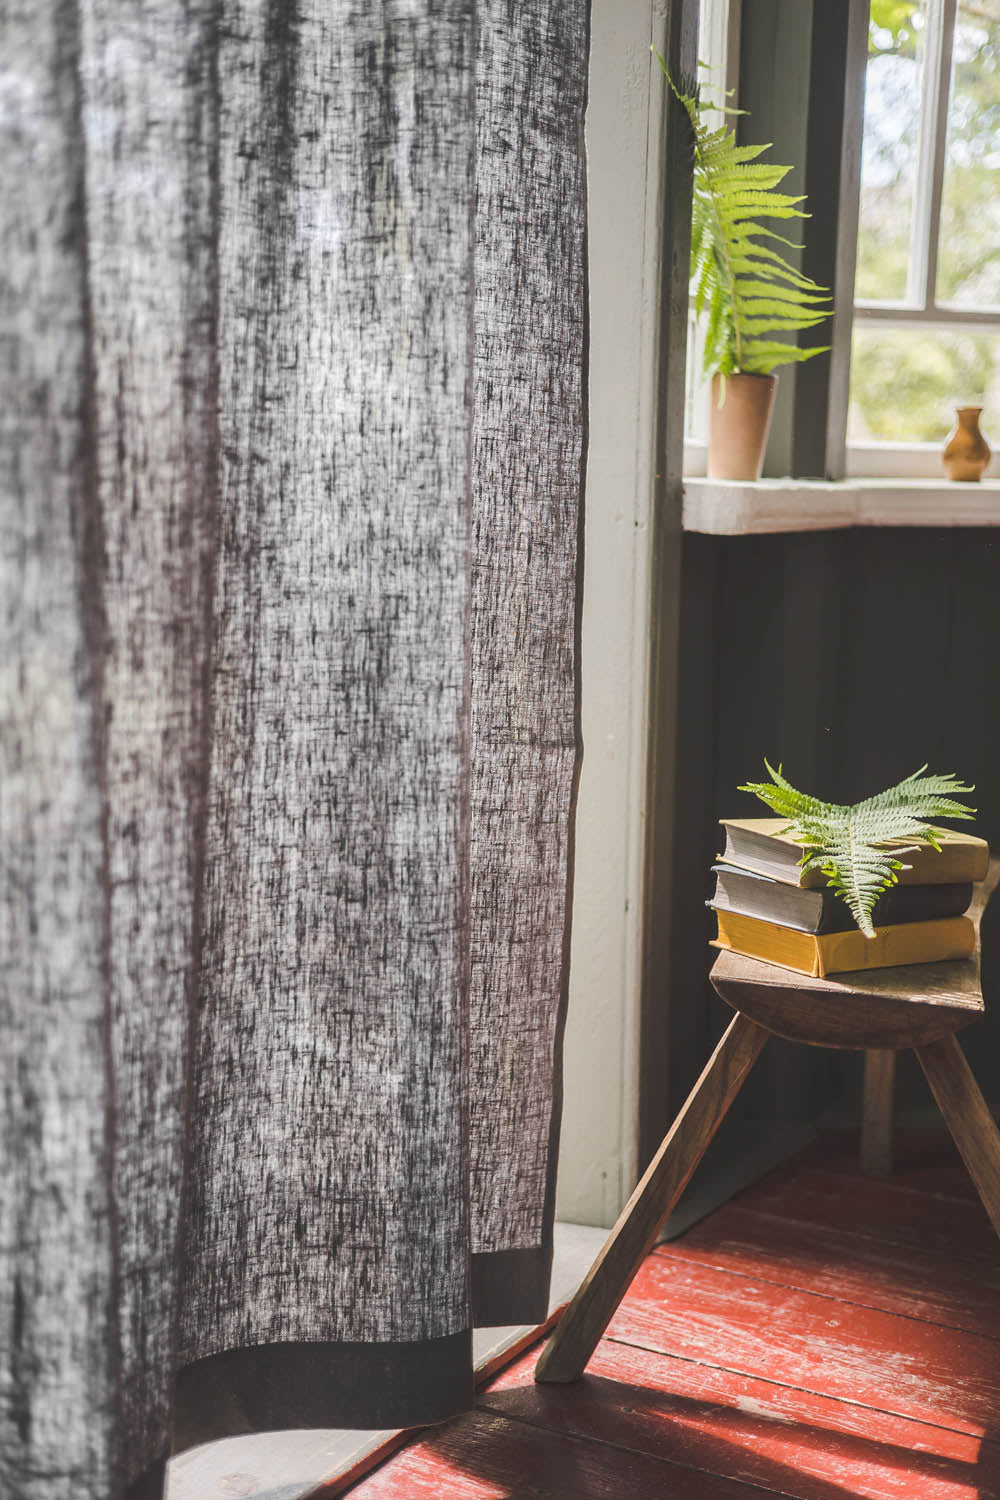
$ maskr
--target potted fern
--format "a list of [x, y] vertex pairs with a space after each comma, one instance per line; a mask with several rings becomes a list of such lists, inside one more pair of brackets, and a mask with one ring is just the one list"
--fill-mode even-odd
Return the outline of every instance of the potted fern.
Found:
[[704, 374], [712, 380], [708, 475], [719, 479], [759, 479], [777, 388], [776, 366], [812, 359], [830, 346], [804, 348], [779, 337], [815, 326], [831, 315], [827, 290], [796, 270], [776, 246], [801, 247], [757, 221], [805, 218], [804, 195], [792, 196], [775, 191], [792, 168], [758, 161], [769, 145], [737, 145], [734, 133], [726, 128], [710, 129], [705, 118], [709, 109], [696, 86], [686, 91], [675, 83], [662, 56], [652, 48], [669, 86], [686, 113], [692, 130], [694, 159], [691, 256], [691, 277], [696, 315], [704, 320]]

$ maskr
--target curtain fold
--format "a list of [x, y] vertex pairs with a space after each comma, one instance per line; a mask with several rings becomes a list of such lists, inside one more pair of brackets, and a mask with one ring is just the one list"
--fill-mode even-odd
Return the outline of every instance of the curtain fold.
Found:
[[588, 58], [587, 6], [550, 0], [495, 0], [480, 7], [477, 82], [471, 594], [471, 1155], [473, 1303], [477, 1325], [541, 1321], [547, 1313], [561, 1084], [560, 1056], [568, 972], [572, 817], [579, 757], [578, 674], [585, 404], [586, 297], [584, 239], [586, 191], [583, 128]]
[[296, 1426], [394, 1426], [436, 1421], [472, 1403], [471, 1326], [544, 1317], [551, 1257], [578, 732], [578, 558], [585, 431], [584, 112], [588, 21], [584, 0], [384, 0], [375, 6], [310, 0], [53, 0], [4, 12], [0, 80], [5, 490], [0, 526], [3, 643], [0, 718], [4, 1172], [0, 1176], [0, 1301], [9, 1347], [0, 1412], [0, 1491], [18, 1499], [158, 1495], [168, 1451], [239, 1432]]

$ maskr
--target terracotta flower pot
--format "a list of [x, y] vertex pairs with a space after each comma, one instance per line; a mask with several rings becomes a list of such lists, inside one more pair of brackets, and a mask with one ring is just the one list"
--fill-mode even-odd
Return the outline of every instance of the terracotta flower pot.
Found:
[[991, 451], [979, 429], [979, 417], [983, 408], [970, 406], [956, 408], [957, 424], [943, 452], [943, 461], [949, 480], [978, 482], [990, 461]]
[[713, 377], [707, 471], [708, 477], [733, 480], [755, 480], [760, 478], [774, 404], [778, 379], [776, 375], [739, 373], [725, 377], [717, 374]]

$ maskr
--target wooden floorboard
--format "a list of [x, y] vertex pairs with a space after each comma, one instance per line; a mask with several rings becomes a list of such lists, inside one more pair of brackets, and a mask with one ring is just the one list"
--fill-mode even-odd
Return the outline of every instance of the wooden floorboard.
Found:
[[794, 1222], [832, 1226], [837, 1224], [887, 1245], [912, 1246], [935, 1250], [944, 1255], [988, 1265], [996, 1263], [996, 1237], [978, 1200], [953, 1199], [884, 1181], [811, 1170], [798, 1173], [792, 1181], [767, 1181], [761, 1185], [761, 1195], [737, 1200], [761, 1212], [776, 1214]]
[[742, 1276], [736, 1276], [654, 1254], [646, 1260], [607, 1332], [620, 1341], [745, 1373], [762, 1373], [791, 1385], [958, 1430], [980, 1434], [1000, 1411], [1000, 1345], [994, 1339], [830, 1299]]
[[1000, 1338], [1000, 1263], [976, 1263], [921, 1247], [893, 1245], [835, 1224], [803, 1224], [731, 1204], [716, 1213], [708, 1223], [695, 1227], [678, 1243], [661, 1247], [656, 1253], [804, 1290], [839, 1300]]
[[530, 1497], [534, 1500], [620, 1500], [624, 1495], [639, 1500], [764, 1500], [768, 1492], [722, 1475], [713, 1475], [631, 1449], [611, 1446], [588, 1437], [581, 1439], [506, 1418], [484, 1408], [454, 1421], [413, 1445], [349, 1492], [359, 1500], [496, 1500]]
[[[691, 1467], [744, 1480], [802, 1500], [831, 1500], [835, 1494], [909, 1500], [917, 1493], [925, 1500], [957, 1500], [983, 1454], [981, 1438], [900, 1418], [854, 1403], [818, 1396], [781, 1384], [606, 1341], [602, 1342], [584, 1380], [575, 1386], [534, 1385], [528, 1360], [502, 1376], [482, 1398], [490, 1410], [540, 1426], [655, 1455]], [[999, 1493], [996, 1454], [991, 1452], [992, 1486], [972, 1493], [994, 1500]]]
[[436, 1494], [462, 1500], [633, 1500], [637, 1497], [792, 1497], [797, 1500], [1000, 1500], [1000, 1247], [954, 1153], [938, 1133], [900, 1137], [897, 1170], [887, 1183], [864, 1178], [858, 1170], [856, 1140], [833, 1139], [810, 1149], [645, 1261], [580, 1383], [536, 1386], [532, 1377], [537, 1347], [499, 1375], [481, 1395], [479, 1411], [423, 1435], [349, 1492], [359, 1500], [413, 1500]]

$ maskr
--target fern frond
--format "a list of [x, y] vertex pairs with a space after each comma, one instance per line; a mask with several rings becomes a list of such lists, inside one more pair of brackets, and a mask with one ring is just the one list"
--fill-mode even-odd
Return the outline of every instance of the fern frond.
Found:
[[[759, 333], [783, 333], [787, 329], [811, 329], [824, 320], [822, 312], [801, 312], [801, 314], [792, 314], [780, 303], [766, 303], [757, 318], [757, 309], [746, 308], [738, 305], [745, 333], [752, 335]], [[754, 317], [749, 316], [754, 311]]]
[[731, 158], [727, 158], [715, 173], [714, 185], [717, 190], [724, 191], [754, 186], [760, 189], [771, 190], [786, 178], [791, 168], [774, 164], [733, 162]]
[[771, 782], [745, 784], [738, 789], [753, 793], [788, 823], [787, 832], [804, 845], [803, 869], [821, 869], [829, 885], [844, 899], [860, 929], [869, 937], [874, 936], [872, 913], [879, 896], [897, 881], [906, 853], [923, 843], [939, 848], [934, 828], [926, 821], [931, 818], [971, 819], [976, 812], [956, 797], [975, 790], [952, 775], [926, 775], [926, 765], [883, 792], [852, 805], [828, 804], [798, 791], [764, 760]]
[[743, 305], [751, 305], [748, 299], [763, 298], [775, 300], [793, 307], [798, 307], [814, 305], [819, 306], [829, 300], [825, 294], [804, 293], [800, 296], [794, 295], [777, 281], [759, 280], [737, 276], [736, 283], [737, 296]]
[[790, 362], [801, 363], [818, 355], [827, 352], [830, 346], [817, 346], [806, 348], [779, 341], [768, 341], [749, 339], [744, 343], [744, 362], [742, 367], [746, 372], [768, 374], [780, 364]]
[[772, 142], [758, 145], [748, 145], [732, 146], [732, 159], [737, 162], [749, 162], [755, 160], [772, 147]]
[[715, 174], [712, 184], [713, 192], [717, 192], [720, 217], [727, 222], [738, 222], [762, 210], [768, 218], [809, 217], [797, 205], [804, 201], [804, 195], [794, 195], [780, 194], [771, 190], [749, 185], [741, 187], [726, 187], [719, 179], [722, 174]]
[[[759, 245], [756, 240], [742, 234], [732, 241], [733, 260], [737, 261], [745, 257], [756, 265], [772, 267], [792, 281], [801, 282], [805, 290], [816, 287], [816, 283], [808, 276], [802, 276], [784, 255], [767, 245]], [[801, 251], [802, 245], [793, 245], [792, 250]], [[760, 234], [760, 229], [754, 229], [753, 234]], [[786, 239], [782, 241], [783, 245], [789, 245]], [[772, 236], [772, 239], [780, 239], [780, 236]]]
[[[775, 231], [761, 225], [754, 224], [747, 233], [774, 240], [796, 251], [800, 251], [804, 248], [803, 243], [789, 239]], [[807, 213], [801, 217], [810, 217]]]
[[760, 222], [808, 218], [804, 196], [776, 191], [792, 168], [758, 160], [770, 148], [766, 145], [739, 146], [727, 125], [709, 130], [703, 117], [710, 106], [702, 102], [696, 82], [674, 81], [662, 56], [651, 48], [671, 90], [686, 113], [691, 129], [694, 158], [694, 181], [690, 272], [697, 316], [707, 318], [704, 347], [705, 371], [768, 373], [780, 363], [800, 362], [826, 350], [804, 348], [762, 335], [797, 332], [814, 326], [831, 315], [827, 291], [800, 272], [762, 238], [798, 251], [802, 247]]
[[729, 334], [729, 330], [726, 324], [726, 302], [721, 285], [716, 280], [711, 286], [709, 307], [705, 333], [705, 368], [712, 369], [726, 362]]
[[705, 242], [705, 223], [704, 216], [692, 214], [690, 257], [690, 262], [692, 269], [692, 280], [695, 280], [694, 268], [699, 267], [703, 257], [703, 249]]
[[736, 272], [769, 279], [775, 284], [797, 287], [806, 292], [814, 291], [817, 285], [809, 278], [800, 276], [780, 255], [766, 247], [750, 245], [745, 251], [737, 241], [731, 262]]

